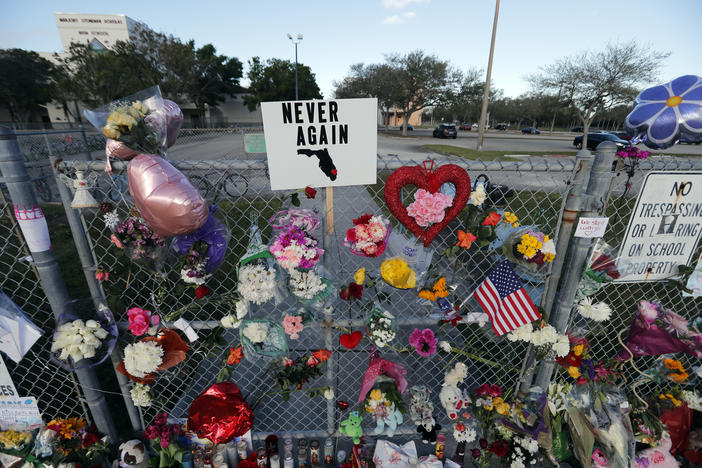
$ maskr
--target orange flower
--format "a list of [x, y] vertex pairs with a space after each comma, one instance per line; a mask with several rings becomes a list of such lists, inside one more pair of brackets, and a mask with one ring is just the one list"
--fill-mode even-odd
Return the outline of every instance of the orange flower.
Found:
[[230, 351], [227, 360], [227, 365], [234, 365], [239, 364], [244, 356], [242, 346], [239, 346], [236, 348], [229, 347]]
[[485, 219], [482, 223], [482, 225], [487, 226], [496, 226], [499, 222], [501, 219], [501, 215], [495, 212], [491, 212]]
[[331, 351], [323, 349], [321, 349], [313, 353], [313, 357], [314, 357], [320, 362], [318, 363], [322, 363], [329, 359], [332, 353]]
[[456, 245], [465, 249], [469, 249], [474, 241], [478, 238], [470, 232], [465, 232], [459, 229], [458, 234], [458, 241]]
[[677, 370], [681, 372], [685, 372], [685, 370], [681, 362], [677, 360], [669, 358], [664, 358], [664, 365], [669, 369], [673, 370]]
[[686, 380], [689, 376], [689, 374], [688, 373], [683, 371], [684, 372], [678, 373], [672, 373], [667, 376], [672, 380], [677, 383], [681, 383]]

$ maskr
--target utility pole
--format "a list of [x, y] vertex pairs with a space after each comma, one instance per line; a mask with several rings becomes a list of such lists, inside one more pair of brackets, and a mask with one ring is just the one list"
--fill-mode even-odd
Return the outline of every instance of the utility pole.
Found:
[[493, 59], [494, 49], [498, 19], [500, 0], [496, 0], [496, 4], [494, 18], [488, 65], [485, 86], [485, 90], [483, 98], [481, 113], [479, 124], [479, 132], [477, 146], [477, 150], [482, 150], [485, 128], [488, 103], [490, 86], [491, 74]]

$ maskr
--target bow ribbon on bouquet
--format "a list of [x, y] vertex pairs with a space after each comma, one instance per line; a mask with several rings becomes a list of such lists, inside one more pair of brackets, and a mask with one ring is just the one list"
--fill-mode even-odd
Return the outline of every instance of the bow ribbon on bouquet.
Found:
[[393, 379], [399, 392], [402, 393], [406, 390], [408, 384], [404, 376], [407, 372], [404, 366], [379, 357], [377, 350], [373, 348], [370, 355], [369, 365], [363, 377], [358, 400], [359, 403], [364, 400], [375, 383], [376, 379], [381, 375], [385, 375]]

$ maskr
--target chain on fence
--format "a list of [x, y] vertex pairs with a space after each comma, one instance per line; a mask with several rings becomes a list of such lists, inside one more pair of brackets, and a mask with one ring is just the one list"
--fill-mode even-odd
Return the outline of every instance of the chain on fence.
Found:
[[4, 359], [20, 396], [32, 396], [37, 399], [40, 410], [45, 414], [57, 417], [82, 416], [90, 419], [86, 409], [82, 402], [82, 396], [74, 376], [50, 360], [49, 355], [55, 323], [51, 309], [40, 282], [38, 274], [32, 265], [30, 253], [14, 216], [14, 209], [6, 194], [6, 189], [3, 183], [0, 204], [2, 211], [0, 218], [0, 269], [3, 273], [0, 277], [0, 287], [43, 333], [41, 337], [19, 363]]
[[[153, 389], [163, 400], [142, 412], [142, 421], [151, 422], [158, 411], [165, 410], [176, 416], [185, 416], [192, 399], [213, 383], [226, 358], [228, 348], [221, 349], [212, 357], [203, 345], [209, 331], [226, 314], [233, 311], [233, 303], [216, 299], [220, 295], [236, 291], [236, 264], [246, 250], [253, 224], [261, 230], [265, 242], [272, 233], [267, 220], [276, 212], [289, 206], [287, 194], [270, 190], [265, 161], [177, 161], [173, 164], [186, 174], [216, 208], [216, 216], [230, 228], [231, 237], [224, 263], [206, 283], [214, 293], [198, 301], [190, 288], [185, 288], [175, 267], [161, 278], [130, 262], [110, 243], [110, 234], [98, 209], [81, 211], [97, 265], [109, 271], [111, 280], [103, 285], [109, 305], [120, 321], [126, 320], [125, 309], [134, 306], [156, 310], [164, 317], [175, 312], [198, 327], [201, 338], [192, 344], [187, 360], [158, 379]], [[447, 368], [458, 358], [469, 366], [467, 386], [474, 387], [486, 382], [514, 388], [519, 380], [527, 346], [497, 338], [491, 328], [474, 323], [440, 324], [436, 337], [462, 349], [461, 355], [423, 358], [410, 348], [408, 337], [415, 328], [436, 327], [438, 320], [429, 317], [434, 307], [420, 302], [415, 291], [401, 291], [382, 285], [382, 306], [398, 318], [398, 333], [394, 343], [397, 350], [383, 354], [407, 367], [409, 383], [428, 385], [438, 408], [438, 394]], [[483, 173], [492, 181], [516, 190], [504, 209], [515, 212], [523, 226], [535, 226], [552, 235], [556, 232], [567, 187], [575, 165], [570, 161], [547, 163], [543, 160], [504, 163], [460, 160], [433, 155], [438, 164], [452, 162], [466, 167], [472, 179]], [[378, 277], [381, 259], [360, 259], [343, 246], [343, 238], [353, 219], [365, 213], [388, 214], [383, 197], [384, 182], [393, 169], [422, 162], [379, 157], [378, 180], [375, 185], [334, 188], [334, 234], [327, 233], [324, 192], [320, 190], [316, 200], [303, 200], [303, 206], [316, 210], [323, 224], [317, 235], [325, 243], [324, 265], [338, 286], [349, 283], [356, 269], [365, 265], [369, 274]], [[303, 432], [307, 434], [329, 434], [335, 431], [341, 415], [335, 403], [321, 398], [309, 399], [299, 391], [286, 403], [275, 391], [275, 383], [262, 364], [247, 363], [233, 367], [231, 376], [251, 404], [260, 403], [254, 430], [260, 437], [270, 432]], [[361, 380], [368, 364], [370, 344], [366, 341], [351, 351], [338, 345], [341, 331], [322, 319], [328, 318], [321, 314], [313, 324], [306, 326], [299, 339], [288, 341], [292, 359], [324, 347], [333, 351], [326, 374], [308, 385], [315, 386], [333, 385], [338, 399], [356, 403]], [[456, 231], [463, 226], [457, 217], [430, 246], [433, 250], [434, 279], [443, 274], [454, 292], [448, 297], [458, 304], [471, 293], [500, 260], [500, 255], [488, 247], [462, 252], [458, 264], [440, 256], [441, 251], [456, 244]], [[115, 204], [121, 220], [128, 216], [131, 202], [124, 172], [110, 177], [101, 170], [104, 164], [93, 162], [88, 172], [99, 175], [93, 194], [98, 202], [109, 201]], [[364, 313], [358, 304], [335, 299], [332, 318], [345, 329], [363, 330]], [[276, 306], [260, 306], [251, 311], [254, 317], [281, 320], [287, 311], [299, 307], [289, 298]], [[534, 301], [538, 302], [547, 277], [522, 278]], [[69, 174], [78, 167], [85, 169], [84, 162], [65, 161], [59, 168]], [[231, 347], [238, 344], [238, 330], [226, 330], [223, 336]], [[474, 298], [467, 302], [461, 312], [482, 312]], [[409, 241], [412, 236], [394, 222], [391, 229]], [[381, 300], [368, 290], [364, 294], [364, 301]], [[402, 428], [407, 434], [416, 432], [408, 421]]]

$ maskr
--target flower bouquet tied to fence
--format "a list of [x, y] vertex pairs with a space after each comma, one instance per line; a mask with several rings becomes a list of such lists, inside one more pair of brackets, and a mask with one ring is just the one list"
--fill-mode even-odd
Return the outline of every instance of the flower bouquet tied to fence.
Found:
[[311, 233], [319, 227], [319, 221], [312, 210], [286, 210], [276, 214], [269, 221], [274, 230], [279, 231], [268, 248], [282, 269], [290, 270], [298, 268], [305, 269], [311, 269], [318, 263], [325, 250], [318, 248], [319, 242]]
[[165, 239], [153, 231], [141, 218], [132, 216], [118, 223], [110, 237], [112, 243], [118, 248], [123, 250], [126, 256], [131, 260], [144, 267], [148, 270], [156, 273], [160, 272], [165, 264], [168, 254], [168, 248]]
[[255, 362], [261, 360], [270, 360], [274, 358], [278, 358], [286, 354], [288, 349], [285, 331], [279, 324], [270, 320], [260, 319], [251, 319], [247, 320], [243, 320], [239, 328], [240, 332], [240, 339], [245, 357], [250, 361]]
[[389, 235], [389, 220], [380, 216], [374, 216], [367, 213], [353, 221], [354, 226], [347, 230], [344, 244], [350, 248], [351, 253], [356, 255], [374, 258], [379, 256], [385, 251]]
[[376, 305], [371, 311], [366, 321], [366, 326], [368, 337], [373, 344], [379, 348], [382, 348], [388, 345], [396, 336], [396, 321], [394, 316], [389, 312]]
[[534, 272], [554, 260], [556, 254], [555, 243], [549, 236], [541, 232], [531, 228], [518, 229], [511, 233], [504, 243], [502, 249], [506, 258], [516, 264], [524, 267]]

